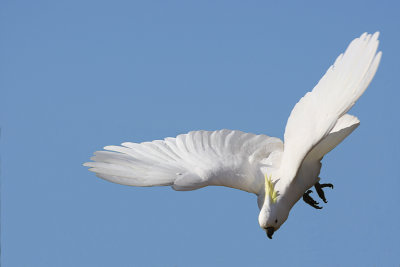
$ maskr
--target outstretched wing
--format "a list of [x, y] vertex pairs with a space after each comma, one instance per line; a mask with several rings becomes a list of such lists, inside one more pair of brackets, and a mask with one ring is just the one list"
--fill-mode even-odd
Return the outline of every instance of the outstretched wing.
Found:
[[340, 55], [312, 91], [307, 93], [294, 107], [288, 120], [285, 131], [284, 140], [285, 146], [282, 158], [281, 166], [285, 166], [281, 173], [282, 177], [290, 181], [295, 177], [299, 167], [308, 153], [322, 140], [329, 134], [339, 119], [352, 107], [368, 86], [375, 74], [381, 58], [381, 52], [376, 53], [379, 42], [378, 37], [378, 32], [373, 35], [365, 33], [351, 42], [344, 54]]
[[120, 146], [106, 146], [104, 151], [95, 152], [92, 158], [93, 162], [88, 162], [84, 164], [99, 177], [120, 184], [134, 186], [171, 186], [176, 190], [192, 190], [211, 185], [225, 186], [238, 189], [257, 194], [264, 188], [264, 177], [260, 172], [261, 160], [267, 158], [275, 151], [283, 151], [282, 141], [277, 138], [229, 130], [220, 130], [218, 131], [194, 131], [171, 138], [141, 143], [124, 143]]

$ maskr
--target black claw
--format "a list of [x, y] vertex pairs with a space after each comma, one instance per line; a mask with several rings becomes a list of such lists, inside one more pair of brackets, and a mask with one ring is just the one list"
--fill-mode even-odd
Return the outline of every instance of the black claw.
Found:
[[322, 188], [329, 187], [333, 189], [333, 184], [328, 183], [326, 184], [320, 184], [318, 181], [314, 186], [316, 190], [319, 197], [326, 203], [327, 203], [327, 201], [325, 197], [324, 190], [323, 192]]
[[303, 195], [303, 200], [308, 204], [314, 208], [318, 209], [322, 209], [322, 207], [318, 206], [319, 203], [314, 200], [311, 196], [308, 195], [313, 192], [311, 191], [313, 190], [307, 190]]
[[314, 186], [319, 197], [326, 203], [327, 203], [327, 201], [325, 197], [324, 191], [322, 189], [322, 185], [318, 183], [317, 182]]
[[330, 187], [332, 190], [334, 188], [333, 184], [329, 183], [325, 183], [327, 184], [321, 184], [321, 188], [328, 187]]

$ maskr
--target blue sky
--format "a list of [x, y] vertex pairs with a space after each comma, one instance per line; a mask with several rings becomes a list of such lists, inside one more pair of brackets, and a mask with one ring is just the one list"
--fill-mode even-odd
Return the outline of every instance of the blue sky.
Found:
[[[312, 1], [306, 3], [279, 1], [75, 1], [5, 1], [0, 3], [0, 19], [1, 219], [1, 261], [4, 266], [398, 266], [400, 250], [399, 137], [399, 108], [400, 34], [399, 4], [395, 1]], [[92, 153], [106, 145], [153, 140], [201, 129], [214, 130], [225, 128], [282, 137], [287, 118], [294, 104], [311, 89], [350, 41], [366, 31], [372, 32], [381, 31], [382, 62], [373, 82], [350, 113], [360, 117], [361, 126], [323, 160], [322, 178], [335, 185], [335, 190], [326, 192], [329, 203], [321, 210], [315, 210], [300, 201], [294, 208], [288, 220], [270, 241], [258, 226], [256, 196], [233, 189], [213, 187], [190, 192], [176, 192], [169, 188], [135, 188], [104, 182], [82, 166]]]

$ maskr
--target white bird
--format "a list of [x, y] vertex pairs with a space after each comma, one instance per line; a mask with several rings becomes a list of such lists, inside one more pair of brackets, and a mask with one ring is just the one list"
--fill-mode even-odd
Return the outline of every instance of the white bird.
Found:
[[346, 51], [340, 55], [311, 92], [306, 93], [294, 107], [288, 119], [284, 136], [284, 143], [278, 138], [232, 130], [206, 131], [194, 131], [171, 138], [149, 142], [137, 143], [126, 142], [119, 146], [106, 146], [104, 151], [96, 151], [90, 161], [84, 164], [99, 177], [115, 183], [133, 186], [169, 186], [178, 191], [194, 190], [207, 186], [225, 186], [257, 194], [260, 211], [258, 219], [260, 227], [264, 229], [268, 237], [272, 238], [273, 233], [287, 220], [290, 210], [301, 197], [313, 207], [319, 208], [318, 203], [309, 196], [313, 185], [321, 199], [326, 202], [322, 188], [333, 185], [319, 183], [319, 176], [322, 158], [352, 132], [359, 124], [359, 119], [347, 113], [367, 88], [375, 74], [381, 58], [381, 52], [377, 53], [379, 32], [372, 35], [365, 33], [351, 42]]

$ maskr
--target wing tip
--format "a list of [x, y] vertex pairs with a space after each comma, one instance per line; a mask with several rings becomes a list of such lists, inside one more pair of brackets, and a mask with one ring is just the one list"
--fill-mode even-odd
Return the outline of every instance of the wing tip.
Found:
[[357, 38], [353, 41], [357, 40], [361, 40], [360, 41], [369, 43], [370, 42], [374, 42], [379, 41], [380, 32], [379, 31], [375, 31], [377, 32], [371, 33], [365, 32], [360, 35], [361, 36]]
[[87, 167], [91, 167], [90, 164], [92, 162], [86, 162], [82, 164], [82, 166]]
[[374, 32], [376, 33], [371, 34], [372, 36], [371, 35], [371, 40], [378, 40], [379, 36], [380, 36], [380, 32], [378, 31]]

